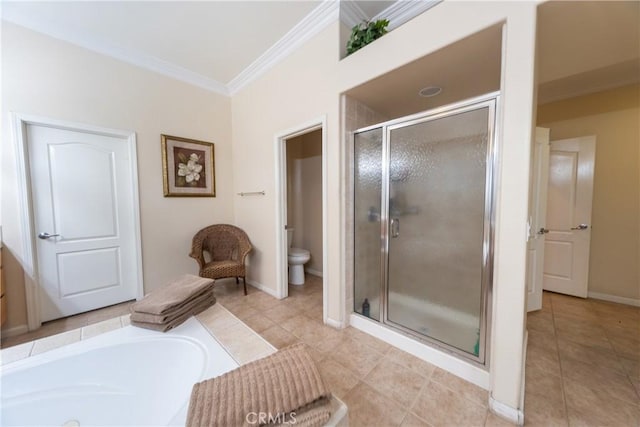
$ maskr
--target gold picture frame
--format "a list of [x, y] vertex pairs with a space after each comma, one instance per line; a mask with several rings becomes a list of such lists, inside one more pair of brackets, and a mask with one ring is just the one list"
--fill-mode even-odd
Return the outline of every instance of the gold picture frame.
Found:
[[164, 197], [215, 197], [215, 170], [214, 143], [161, 134]]

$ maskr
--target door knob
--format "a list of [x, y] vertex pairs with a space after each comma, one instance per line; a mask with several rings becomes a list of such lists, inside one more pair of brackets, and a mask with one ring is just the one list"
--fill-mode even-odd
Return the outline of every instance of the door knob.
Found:
[[56, 237], [61, 235], [57, 234], [50, 234], [46, 232], [42, 232], [38, 234], [38, 238], [45, 240], [50, 238], [52, 237]]
[[588, 225], [586, 224], [580, 224], [576, 227], [572, 227], [571, 230], [584, 230], [588, 228]]
[[537, 233], [537, 234], [541, 235], [549, 233], [549, 229], [545, 229], [544, 227], [541, 227]]

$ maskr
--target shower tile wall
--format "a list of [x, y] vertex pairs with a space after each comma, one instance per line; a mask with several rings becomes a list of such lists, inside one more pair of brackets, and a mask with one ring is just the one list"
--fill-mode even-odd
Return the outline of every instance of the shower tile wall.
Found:
[[345, 176], [343, 185], [345, 189], [345, 208], [346, 234], [345, 256], [346, 264], [345, 268], [346, 272], [345, 282], [347, 283], [345, 303], [347, 316], [353, 311], [354, 305], [353, 283], [354, 277], [353, 265], [354, 213], [353, 182], [353, 157], [352, 132], [358, 129], [389, 120], [390, 118], [379, 113], [370, 108], [356, 99], [345, 95], [342, 100], [342, 110], [344, 114], [344, 142], [343, 146], [346, 147], [345, 157]]

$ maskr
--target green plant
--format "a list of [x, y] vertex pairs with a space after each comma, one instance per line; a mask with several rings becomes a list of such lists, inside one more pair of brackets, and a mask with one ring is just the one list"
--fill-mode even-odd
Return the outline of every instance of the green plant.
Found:
[[347, 43], [347, 55], [352, 53], [372, 42], [388, 32], [386, 28], [389, 24], [388, 19], [381, 19], [374, 22], [370, 21], [365, 21], [353, 27], [350, 37]]

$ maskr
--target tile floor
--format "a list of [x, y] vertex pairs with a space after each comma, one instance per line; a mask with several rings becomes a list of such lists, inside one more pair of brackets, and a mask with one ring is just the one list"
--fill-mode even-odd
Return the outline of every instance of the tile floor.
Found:
[[529, 332], [526, 373], [525, 422], [532, 425], [543, 425], [636, 426], [640, 426], [640, 308], [590, 299], [583, 299], [545, 292], [543, 298], [543, 309], [529, 314], [527, 323]]
[[[349, 421], [352, 426], [441, 426], [497, 426], [509, 424], [489, 412], [487, 408], [488, 392], [353, 328], [338, 330], [322, 325], [322, 284], [320, 279], [309, 275], [304, 286], [291, 286], [287, 300], [278, 300], [252, 287], [246, 297], [233, 281], [218, 281], [216, 294], [220, 303], [274, 346], [280, 348], [298, 342], [305, 342], [332, 391], [349, 406]], [[525, 423], [529, 425], [552, 426], [576, 425], [599, 426], [640, 426], [640, 308], [545, 293], [542, 310], [528, 315], [529, 340], [526, 376]], [[128, 303], [45, 324], [36, 332], [2, 340], [3, 348], [114, 317], [128, 312]]]

